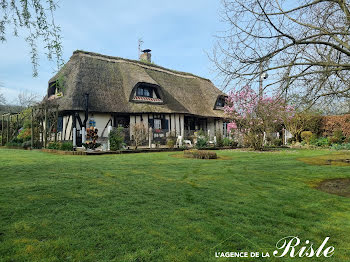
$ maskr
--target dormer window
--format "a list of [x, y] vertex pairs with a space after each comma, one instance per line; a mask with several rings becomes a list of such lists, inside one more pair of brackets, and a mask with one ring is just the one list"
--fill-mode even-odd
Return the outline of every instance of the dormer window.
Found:
[[136, 94], [137, 96], [144, 97], [153, 97], [153, 91], [151, 87], [141, 86], [140, 85], [137, 89]]
[[161, 95], [161, 91], [159, 86], [154, 84], [142, 82], [139, 82], [134, 88], [132, 93], [131, 96], [131, 101], [135, 102], [152, 103], [163, 103], [163, 101]]
[[226, 103], [226, 97], [222, 96], [219, 96], [216, 101], [215, 107], [216, 109], [220, 109], [224, 108], [224, 107]]
[[56, 81], [49, 83], [48, 91], [48, 95], [47, 93], [49, 99], [53, 99], [59, 97], [61, 97], [63, 94], [61, 89], [62, 89], [59, 81], [57, 79]]

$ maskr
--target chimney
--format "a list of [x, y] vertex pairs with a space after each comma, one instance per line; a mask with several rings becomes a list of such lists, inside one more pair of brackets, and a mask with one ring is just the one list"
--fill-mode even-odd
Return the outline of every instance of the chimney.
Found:
[[151, 63], [151, 52], [150, 54], [151, 50], [149, 49], [144, 49], [146, 50], [142, 50], [142, 52], [140, 56], [140, 61]]

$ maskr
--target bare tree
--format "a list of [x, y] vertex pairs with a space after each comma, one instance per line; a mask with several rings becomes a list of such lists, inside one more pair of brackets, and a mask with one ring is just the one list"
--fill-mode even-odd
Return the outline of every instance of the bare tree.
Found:
[[270, 77], [265, 87], [287, 97], [296, 95], [311, 105], [319, 100], [327, 97], [338, 98], [350, 97], [350, 9], [350, 0], [301, 0], [297, 1], [275, 0], [222, 0], [222, 17], [229, 26], [228, 30], [217, 36], [218, 40], [212, 58], [224, 81], [224, 87], [234, 84], [244, 84], [257, 82], [262, 73], [269, 73]]
[[58, 6], [57, 3], [59, 1], [51, 0], [0, 0], [0, 41], [5, 42], [9, 29], [15, 36], [19, 36], [19, 29], [26, 33], [25, 39], [31, 49], [30, 56], [33, 68], [33, 77], [38, 75], [37, 69], [39, 60], [37, 46], [38, 41], [42, 40], [44, 42], [46, 54], [48, 59], [51, 60], [55, 59], [57, 64], [57, 68], [60, 68], [63, 63], [62, 54], [62, 46], [60, 32], [60, 27], [55, 24], [54, 17], [54, 12]]
[[5, 105], [6, 104], [6, 100], [3, 94], [1, 92], [0, 95], [0, 105]]
[[27, 91], [24, 91], [18, 94], [18, 104], [22, 107], [26, 108], [34, 105], [35, 104], [39, 102], [39, 100], [40, 96], [37, 94], [31, 93]]
[[[0, 88], [0, 105], [5, 105], [6, 104], [6, 100]], [[0, 87], [4, 86], [3, 85], [1, 81], [0, 83]]]
[[147, 130], [144, 124], [142, 123], [138, 123], [134, 125], [132, 129], [133, 133], [133, 137], [135, 144], [135, 149], [137, 149], [140, 144], [146, 139], [147, 134]]

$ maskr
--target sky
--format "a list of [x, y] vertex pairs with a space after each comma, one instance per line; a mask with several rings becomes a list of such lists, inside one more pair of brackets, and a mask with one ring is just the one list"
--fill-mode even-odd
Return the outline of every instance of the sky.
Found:
[[[142, 38], [144, 42], [143, 49], [148, 48], [152, 50], [152, 61], [158, 65], [168, 68], [191, 73], [210, 79], [216, 84], [216, 75], [213, 64], [208, 57], [212, 50], [215, 42], [215, 34], [224, 29], [224, 24], [220, 20], [220, 0], [150, 0], [146, 1], [134, 0], [102, 0], [98, 1], [86, 0], [60, 0], [58, 9], [55, 14], [55, 21], [61, 28], [61, 33], [63, 40], [63, 51], [64, 59], [67, 63], [74, 50], [82, 50], [131, 59], [138, 59], [138, 39]], [[32, 66], [30, 62], [30, 48], [21, 37], [13, 37], [9, 31], [7, 42], [0, 44], [0, 90], [5, 95], [7, 103], [16, 104], [17, 97], [20, 92], [28, 92], [37, 94], [43, 97], [46, 92], [48, 81], [55, 73], [55, 64], [47, 61], [44, 54], [44, 50], [39, 46], [40, 58], [39, 77], [32, 78]]]

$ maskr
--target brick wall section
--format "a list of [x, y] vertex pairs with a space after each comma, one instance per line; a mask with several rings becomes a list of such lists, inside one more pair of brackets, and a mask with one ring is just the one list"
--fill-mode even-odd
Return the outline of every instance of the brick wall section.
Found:
[[331, 136], [335, 130], [342, 130], [344, 135], [347, 137], [350, 137], [350, 113], [345, 115], [331, 116], [327, 116], [323, 117], [321, 125], [321, 131], [324, 136]]

